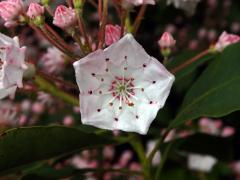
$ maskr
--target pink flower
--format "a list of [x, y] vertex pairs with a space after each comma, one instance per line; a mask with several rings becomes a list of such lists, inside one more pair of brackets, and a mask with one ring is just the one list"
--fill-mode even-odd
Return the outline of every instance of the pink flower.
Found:
[[76, 21], [76, 16], [75, 11], [71, 8], [66, 7], [66, 6], [61, 5], [59, 6], [58, 6], [55, 12], [54, 18], [53, 20], [53, 24], [59, 27], [64, 29], [74, 25]]
[[105, 44], [109, 46], [110, 45], [114, 43], [120, 39], [121, 33], [121, 27], [117, 25], [113, 26], [115, 25], [108, 24], [107, 26], [106, 24], [105, 33]]
[[58, 49], [54, 47], [51, 47], [47, 49], [47, 53], [43, 55], [41, 59], [40, 58], [40, 62], [43, 68], [46, 72], [54, 74], [58, 74], [61, 73], [64, 68], [64, 56]]
[[235, 129], [233, 127], [227, 126], [228, 127], [224, 127], [221, 133], [222, 138], [223, 137], [227, 137], [231, 136], [235, 133]]
[[7, 27], [9, 27], [16, 24], [16, 18], [20, 15], [23, 10], [23, 4], [22, 0], [8, 0], [4, 1], [1, 1], [0, 4], [0, 16], [6, 21], [4, 25]]
[[224, 31], [219, 38], [218, 41], [215, 46], [215, 50], [219, 51], [223, 51], [224, 49], [225, 48], [231, 44], [236, 43], [240, 41], [240, 36], [232, 34], [228, 34], [228, 33]]
[[174, 46], [176, 42], [170, 33], [166, 32], [164, 32], [159, 41], [158, 42], [158, 43], [161, 48], [162, 49], [166, 48], [170, 48]]
[[34, 19], [35, 17], [43, 15], [44, 11], [44, 7], [40, 5], [37, 3], [31, 3], [28, 9], [27, 14], [31, 19]]

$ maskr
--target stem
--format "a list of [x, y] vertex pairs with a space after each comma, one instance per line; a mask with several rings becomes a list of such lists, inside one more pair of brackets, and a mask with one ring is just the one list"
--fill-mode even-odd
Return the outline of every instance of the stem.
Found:
[[209, 53], [209, 49], [205, 50], [192, 58], [186, 61], [182, 64], [181, 64], [178, 66], [170, 70], [173, 74], [175, 74], [189, 65], [201, 58]]
[[121, 38], [124, 34], [126, 21], [127, 15], [127, 11], [126, 10], [122, 8], [121, 11]]
[[53, 76], [41, 71], [38, 71], [37, 74], [42, 77], [44, 77], [44, 78], [49, 80], [55, 83], [57, 82], [58, 83], [61, 85], [66, 87], [69, 88], [78, 90], [78, 86], [70, 82], [66, 81], [65, 81], [54, 76]]
[[157, 142], [155, 146], [151, 152], [150, 153], [148, 157], [148, 161], [151, 162], [152, 162], [152, 160], [156, 152], [159, 150], [160, 146], [163, 142], [166, 137], [170, 131], [170, 129], [167, 129], [166, 131], [160, 138]]
[[52, 10], [48, 4], [46, 7], [45, 5], [45, 8], [49, 15], [53, 17], [54, 15], [53, 11]]
[[71, 0], [66, 0], [68, 6], [72, 8], [73, 7], [72, 2]]
[[144, 15], [146, 10], [147, 6], [145, 3], [144, 5], [142, 5], [140, 10], [134, 22], [133, 27], [133, 32], [132, 30], [133, 35], [137, 35], [136, 34], [138, 30]]
[[137, 154], [139, 159], [142, 166], [142, 169], [144, 177], [145, 180], [151, 180], [150, 166], [149, 163], [148, 159], [146, 157], [143, 146], [140, 140], [136, 135], [132, 134], [130, 135], [133, 136], [132, 141], [131, 139], [130, 143], [135, 151], [136, 151]]
[[91, 3], [95, 8], [99, 8], [98, 7], [97, 3], [93, 0], [89, 0], [90, 5]]
[[83, 37], [84, 38], [87, 49], [87, 50], [86, 54], [87, 53], [92, 51], [92, 49], [89, 39], [88, 35], [87, 35], [85, 26], [84, 21], [82, 17], [82, 14], [83, 10], [81, 9], [77, 9], [75, 10], [77, 14], [77, 18], [79, 29], [79, 30], [81, 33], [81, 34]]
[[88, 54], [86, 52], [90, 51], [88, 49], [87, 51], [83, 44], [81, 40], [81, 38], [77, 31], [77, 30], [74, 29], [74, 33], [70, 35], [72, 36], [72, 38], [76, 41], [80, 48], [83, 54]]
[[67, 51], [72, 52], [73, 52], [73, 48], [66, 43], [64, 39], [61, 38], [59, 34], [52, 29], [49, 25], [45, 23], [43, 27], [45, 30], [51, 34], [52, 34], [53, 39], [54, 39], [60, 43]]
[[[103, 9], [102, 13], [100, 13], [101, 16], [100, 25], [99, 40], [98, 49], [102, 49], [103, 47], [103, 46], [105, 39], [105, 27], [107, 22], [108, 10], [108, 0], [103, 0]], [[101, 0], [98, 1], [101, 2]]]
[[59, 50], [65, 54], [66, 54], [66, 51], [58, 44], [56, 44], [58, 43], [54, 41], [47, 35], [49, 34], [47, 34], [40, 29], [36, 26], [31, 24], [28, 25], [35, 31], [40, 34], [45, 38], [54, 46], [59, 49]]
[[102, 17], [102, 10], [103, 4], [103, 0], [98, 0], [98, 9], [99, 23], [101, 21]]
[[163, 154], [161, 160], [161, 161], [157, 169], [156, 175], [155, 176], [155, 180], [159, 180], [160, 178], [160, 176], [163, 166], [165, 163], [167, 159], [167, 157], [172, 146], [173, 142], [174, 141], [170, 142], [171, 143], [167, 145], [166, 149]]
[[40, 90], [47, 92], [54, 96], [59, 98], [66, 102], [75, 106], [78, 106], [79, 104], [78, 98], [74, 97], [74, 96], [67, 93], [59, 89], [54, 85], [52, 84], [48, 81], [42, 77], [38, 75], [36, 75], [34, 80], [35, 82], [38, 86]]

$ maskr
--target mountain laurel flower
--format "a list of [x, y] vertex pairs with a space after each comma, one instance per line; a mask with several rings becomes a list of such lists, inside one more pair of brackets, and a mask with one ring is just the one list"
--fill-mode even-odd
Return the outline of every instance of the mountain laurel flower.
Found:
[[145, 4], [155, 5], [155, 0], [123, 0], [123, 3], [131, 4], [135, 6], [137, 6]]
[[23, 10], [23, 4], [22, 0], [8, 0], [4, 1], [1, 1], [0, 4], [0, 16], [4, 19], [2, 20], [6, 21], [4, 25], [7, 27], [10, 27], [16, 24], [16, 20], [22, 12]]
[[217, 160], [215, 157], [208, 155], [193, 154], [189, 154], [188, 157], [188, 168], [192, 170], [195, 170], [203, 172], [210, 172], [215, 164], [216, 164]]
[[22, 88], [22, 83], [23, 73], [26, 68], [26, 66], [24, 62], [25, 56], [25, 47], [20, 47], [19, 42], [17, 37], [12, 38], [8, 37], [3, 34], [0, 33], [0, 99], [5, 98], [5, 97], [10, 95], [14, 95], [17, 88], [18, 87]]
[[168, 48], [169, 48], [173, 47], [176, 43], [176, 41], [173, 37], [169, 32], [164, 32], [159, 41], [158, 42], [159, 45], [161, 49]]
[[39, 16], [42, 16], [44, 13], [44, 7], [40, 5], [37, 3], [31, 3], [29, 6], [27, 13], [27, 14], [30, 19], [34, 19]]
[[236, 43], [240, 41], [240, 36], [232, 34], [228, 34], [228, 33], [224, 31], [220, 36], [217, 42], [214, 47], [215, 50], [220, 52], [224, 50], [225, 48], [231, 44]]
[[56, 10], [54, 15], [53, 24], [63, 29], [69, 28], [69, 27], [73, 26], [76, 22], [77, 21], [76, 14], [74, 10], [75, 9], [69, 8], [63, 5], [59, 5]]
[[121, 35], [121, 27], [117, 25], [113, 26], [115, 25], [108, 24], [107, 26], [106, 24], [105, 31], [105, 44], [108, 46], [114, 43], [120, 39]]
[[64, 69], [65, 62], [64, 55], [61, 51], [54, 47], [50, 47], [47, 49], [47, 53], [46, 53], [41, 57], [40, 62], [41, 67], [42, 65], [43, 70], [51, 74], [60, 74]]
[[197, 4], [202, 0], [167, 0], [167, 5], [173, 4], [175, 7], [175, 8], [184, 10], [186, 12], [190, 15], [193, 15], [195, 11]]
[[159, 109], [163, 107], [168, 96], [172, 85], [175, 78], [158, 60], [148, 55], [139, 43], [135, 40], [131, 34], [127, 34], [121, 39], [107, 48], [103, 50], [100, 49], [75, 62], [74, 65], [77, 83], [80, 90], [80, 108], [82, 123], [105, 129], [114, 130], [120, 130], [132, 132], [137, 132], [141, 134], [146, 134], [151, 123], [155, 118]]

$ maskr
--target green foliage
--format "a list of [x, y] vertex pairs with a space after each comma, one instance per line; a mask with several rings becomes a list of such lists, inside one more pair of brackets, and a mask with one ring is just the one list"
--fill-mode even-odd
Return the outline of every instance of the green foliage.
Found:
[[21, 166], [38, 161], [44, 160], [58, 156], [67, 154], [79, 151], [85, 149], [96, 147], [107, 144], [116, 143], [116, 141], [110, 138], [103, 137], [93, 134], [87, 133], [79, 129], [60, 126], [52, 126], [44, 127], [38, 126], [40, 127], [32, 127], [12, 129], [7, 131], [0, 135], [0, 173], [10, 172]]
[[193, 85], [190, 89], [185, 98], [180, 111], [175, 119], [171, 125], [171, 127], [176, 127], [181, 124], [188, 120], [196, 119], [202, 116], [215, 117], [221, 117], [230, 113], [236, 111], [240, 109], [240, 90], [239, 92], [240, 84], [240, 53], [239, 55], [240, 48], [240, 44], [236, 44], [227, 48], [223, 53], [219, 54], [202, 74], [199, 78]]

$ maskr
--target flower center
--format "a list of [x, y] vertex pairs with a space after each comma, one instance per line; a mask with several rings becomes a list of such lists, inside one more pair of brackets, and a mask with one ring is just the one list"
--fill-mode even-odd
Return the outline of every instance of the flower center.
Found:
[[131, 78], [115, 77], [115, 79], [113, 80], [109, 89], [109, 93], [110, 91], [113, 97], [112, 101], [108, 104], [113, 105], [113, 101], [118, 100], [119, 102], [119, 109], [123, 108], [122, 107], [122, 103], [124, 103], [128, 105], [129, 106], [133, 106], [132, 98], [135, 98], [135, 94], [134, 89], [135, 89], [133, 80], [135, 79]]
[[126, 89], [125, 85], [120, 85], [117, 87], [117, 91], [120, 93], [124, 92]]

